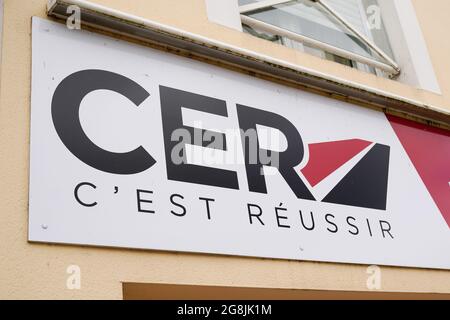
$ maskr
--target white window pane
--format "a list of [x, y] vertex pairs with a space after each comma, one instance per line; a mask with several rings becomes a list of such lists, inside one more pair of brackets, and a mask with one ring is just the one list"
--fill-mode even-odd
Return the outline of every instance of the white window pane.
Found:
[[[339, 21], [322, 9], [318, 4], [308, 0], [297, 0], [290, 2], [261, 9], [246, 13], [250, 17], [255, 19], [302, 35], [363, 56], [372, 58], [383, 61], [369, 48], [352, 32], [344, 27]], [[253, 3], [258, 1], [242, 1], [248, 3]]]
[[380, 8], [378, 4], [378, 0], [324, 0], [327, 4], [359, 31], [370, 39], [381, 49], [392, 58], [394, 58], [392, 50], [382, 17]]

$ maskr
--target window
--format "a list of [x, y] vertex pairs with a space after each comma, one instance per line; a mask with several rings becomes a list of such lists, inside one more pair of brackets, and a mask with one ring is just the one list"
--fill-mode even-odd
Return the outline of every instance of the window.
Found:
[[239, 9], [243, 30], [255, 36], [293, 48], [355, 68], [380, 75], [395, 77], [401, 72], [394, 58], [380, 13], [377, 0], [257, 0], [239, 0]]

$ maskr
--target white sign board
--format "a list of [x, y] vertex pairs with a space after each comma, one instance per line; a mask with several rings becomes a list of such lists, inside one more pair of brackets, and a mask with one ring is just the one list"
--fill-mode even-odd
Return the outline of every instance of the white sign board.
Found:
[[431, 195], [396, 133], [394, 125], [383, 113], [287, 87], [168, 53], [80, 30], [71, 30], [60, 24], [34, 17], [32, 35], [32, 96], [29, 226], [29, 241], [223, 254], [287, 259], [439, 268], [450, 269], [450, 231], [445, 219], [449, 213]]

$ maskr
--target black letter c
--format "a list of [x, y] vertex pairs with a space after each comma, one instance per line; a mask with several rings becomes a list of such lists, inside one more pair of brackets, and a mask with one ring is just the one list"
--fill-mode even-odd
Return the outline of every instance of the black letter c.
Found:
[[79, 112], [81, 102], [86, 95], [94, 91], [103, 89], [113, 91], [121, 94], [138, 106], [146, 99], [148, 98], [149, 94], [144, 88], [132, 80], [124, 76], [111, 72], [100, 70], [84, 70], [72, 74], [67, 77], [59, 84], [54, 93], [51, 107], [53, 122], [58, 135], [64, 144], [74, 156], [86, 164], [101, 171], [118, 174], [133, 174], [141, 172], [151, 167], [156, 162], [150, 154], [141, 146], [132, 151], [123, 153], [118, 153], [110, 152], [99, 147], [90, 140], [84, 132], [80, 123]]

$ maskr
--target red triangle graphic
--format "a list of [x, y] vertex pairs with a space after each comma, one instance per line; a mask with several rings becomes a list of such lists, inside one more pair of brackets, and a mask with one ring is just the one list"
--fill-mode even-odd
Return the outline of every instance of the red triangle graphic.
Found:
[[349, 139], [351, 140], [346, 140], [309, 144], [309, 160], [306, 166], [301, 171], [313, 188], [316, 185], [358, 154], [371, 144], [371, 142], [359, 139]]
[[393, 116], [386, 115], [391, 124], [395, 132], [424, 183], [450, 228], [450, 135], [449, 131], [432, 127]]

